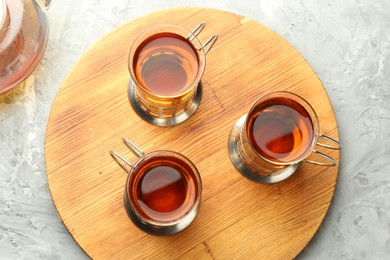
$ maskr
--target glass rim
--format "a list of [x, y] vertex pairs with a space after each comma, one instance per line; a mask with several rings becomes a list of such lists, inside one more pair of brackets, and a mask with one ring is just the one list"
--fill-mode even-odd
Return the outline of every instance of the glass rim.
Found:
[[7, 16], [7, 10], [5, 0], [0, 0], [0, 30], [3, 27], [5, 20]]
[[[128, 69], [130, 73], [131, 79], [134, 83], [135, 86], [139, 88], [143, 91], [153, 96], [157, 97], [161, 99], [169, 99], [184, 96], [190, 92], [197, 87], [204, 73], [206, 64], [206, 54], [203, 46], [199, 39], [192, 32], [181, 26], [174, 24], [158, 24], [150, 27], [144, 30], [138, 34], [131, 45], [130, 50], [128, 56]], [[178, 29], [193, 37], [193, 40], [187, 42], [195, 48], [195, 50], [200, 52], [199, 60], [198, 65], [198, 71], [195, 78], [188, 88], [184, 91], [177, 94], [171, 95], [161, 95], [147, 89], [140, 83], [136, 76], [134, 71], [133, 60], [133, 55], [142, 42], [143, 43], [146, 38], [141, 41], [140, 40], [144, 35], [153, 30], [159, 28], [165, 28], [168, 27]], [[184, 37], [177, 33], [166, 30], [162, 30], [161, 32], [167, 32], [175, 34]], [[195, 40], [198, 45], [199, 43], [199, 49], [191, 42]], [[157, 33], [149, 35], [151, 36], [157, 34]], [[139, 40], [141, 43], [136, 44]]]
[[[305, 159], [313, 150], [317, 142], [318, 138], [320, 134], [320, 130], [318, 117], [314, 109], [306, 99], [292, 92], [288, 91], [271, 91], [265, 93], [261, 96], [255, 100], [248, 112], [243, 125], [245, 132], [245, 138], [251, 149], [258, 157], [267, 162], [272, 164], [279, 165], [290, 165], [298, 163]], [[261, 102], [263, 102], [273, 97], [280, 97], [284, 96], [288, 98], [292, 97], [296, 99], [291, 99], [297, 102], [307, 111], [310, 116], [311, 121], [313, 126], [313, 136], [311, 139], [310, 144], [306, 149], [297, 159], [285, 162], [276, 161], [266, 158], [257, 152], [249, 138], [247, 128], [248, 130], [248, 120], [249, 116], [253, 111], [259, 104]], [[307, 108], [311, 109], [309, 112]]]
[[[195, 211], [197, 210], [200, 204], [201, 197], [202, 191], [202, 186], [201, 177], [198, 170], [195, 165], [192, 161], [182, 154], [174, 151], [168, 150], [157, 150], [147, 153], [138, 158], [138, 159], [133, 166], [128, 175], [125, 188], [127, 202], [129, 203], [134, 214], [144, 223], [151, 225], [168, 228], [179, 224], [183, 221]], [[156, 221], [149, 219], [145, 218], [137, 209], [138, 207], [134, 205], [130, 195], [130, 181], [134, 179], [133, 173], [137, 168], [140, 164], [146, 160], [150, 160], [150, 159], [157, 154], [161, 154], [171, 156], [178, 158], [187, 164], [192, 170], [192, 174], [195, 178], [194, 185], [197, 186], [196, 198], [189, 209], [178, 219], [170, 221]]]

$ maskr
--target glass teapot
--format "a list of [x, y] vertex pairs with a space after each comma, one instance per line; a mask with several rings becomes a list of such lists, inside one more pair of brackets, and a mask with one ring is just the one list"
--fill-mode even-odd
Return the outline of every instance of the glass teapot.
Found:
[[45, 10], [47, 10], [51, 1], [49, 0], [0, 0], [0, 94], [5, 92], [13, 88], [25, 80], [34, 70], [38, 64], [42, 56], [45, 49], [48, 37], [48, 25]]

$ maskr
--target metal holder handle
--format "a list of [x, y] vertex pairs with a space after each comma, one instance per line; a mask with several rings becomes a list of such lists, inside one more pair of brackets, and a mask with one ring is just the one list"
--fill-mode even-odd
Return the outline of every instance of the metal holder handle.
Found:
[[[313, 150], [312, 152], [324, 158], [329, 161], [331, 162], [329, 163], [327, 163], [310, 160], [304, 160], [304, 162], [316, 165], [323, 166], [333, 166], [337, 165], [337, 161], [333, 158], [328, 155], [325, 154], [314, 149]], [[335, 145], [330, 145], [318, 142], [317, 145], [322, 147], [334, 150], [340, 150], [341, 148], [340, 143], [334, 139], [322, 134], [319, 134], [319, 138], [322, 138], [327, 140], [334, 144]]]
[[[111, 156], [120, 167], [128, 174], [129, 174], [132, 168], [133, 169], [134, 168], [133, 164], [132, 164], [121, 155], [120, 154], [116, 152], [111, 150], [110, 153]], [[132, 142], [129, 140], [125, 138], [122, 138], [122, 140], [126, 146], [126, 147], [130, 149], [134, 155], [138, 158], [145, 154], [141, 149]], [[122, 164], [121, 160], [122, 161], [128, 166], [131, 168], [130, 170], [123, 164]]]
[[[212, 36], [200, 47], [194, 45], [194, 46], [199, 52], [202, 48], [204, 51], [206, 55], [211, 49], [215, 43], [218, 38], [218, 34], [215, 34]], [[206, 22], [202, 22], [191, 32], [187, 38], [191, 43], [201, 32], [204, 28], [206, 24]], [[206, 50], [207, 45], [209, 45], [209, 46]]]

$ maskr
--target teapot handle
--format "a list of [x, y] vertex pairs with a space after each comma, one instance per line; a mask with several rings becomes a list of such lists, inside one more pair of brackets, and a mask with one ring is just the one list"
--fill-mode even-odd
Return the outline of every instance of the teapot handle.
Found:
[[51, 0], [35, 0], [40, 3], [38, 4], [41, 6], [46, 10], [48, 10], [50, 6], [51, 2]]

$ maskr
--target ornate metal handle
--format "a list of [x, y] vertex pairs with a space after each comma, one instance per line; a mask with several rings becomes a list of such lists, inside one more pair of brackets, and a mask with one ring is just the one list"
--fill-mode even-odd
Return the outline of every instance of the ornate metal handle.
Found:
[[[134, 166], [120, 154], [114, 151], [110, 151], [110, 154], [111, 156], [118, 165], [128, 174], [129, 174], [131, 170], [132, 168], [133, 170]], [[132, 151], [134, 155], [138, 157], [138, 158], [145, 154], [144, 153], [141, 149], [132, 142], [129, 140], [125, 138], [122, 139], [122, 140], [127, 147]], [[128, 166], [131, 168], [131, 169], [127, 169], [125, 165], [121, 162], [123, 162]]]
[[[215, 43], [218, 37], [218, 34], [215, 34], [212, 36], [200, 47], [195, 46], [195, 48], [199, 50], [203, 49], [206, 55], [209, 52]], [[204, 29], [206, 22], [202, 22], [191, 32], [187, 38], [190, 42], [199, 35], [202, 30]], [[207, 45], [209, 45], [209, 46], [206, 50]]]
[[[325, 154], [314, 149], [311, 151], [331, 162], [327, 163], [319, 162], [311, 160], [304, 160], [304, 162], [316, 165], [325, 166], [333, 166], [337, 165], [337, 161], [333, 158], [328, 155]], [[322, 138], [327, 140], [334, 144], [335, 145], [329, 145], [322, 143], [318, 142], [317, 145], [323, 147], [334, 150], [340, 150], [341, 148], [340, 143], [337, 141], [325, 135], [321, 134], [319, 134], [319, 138]]]

